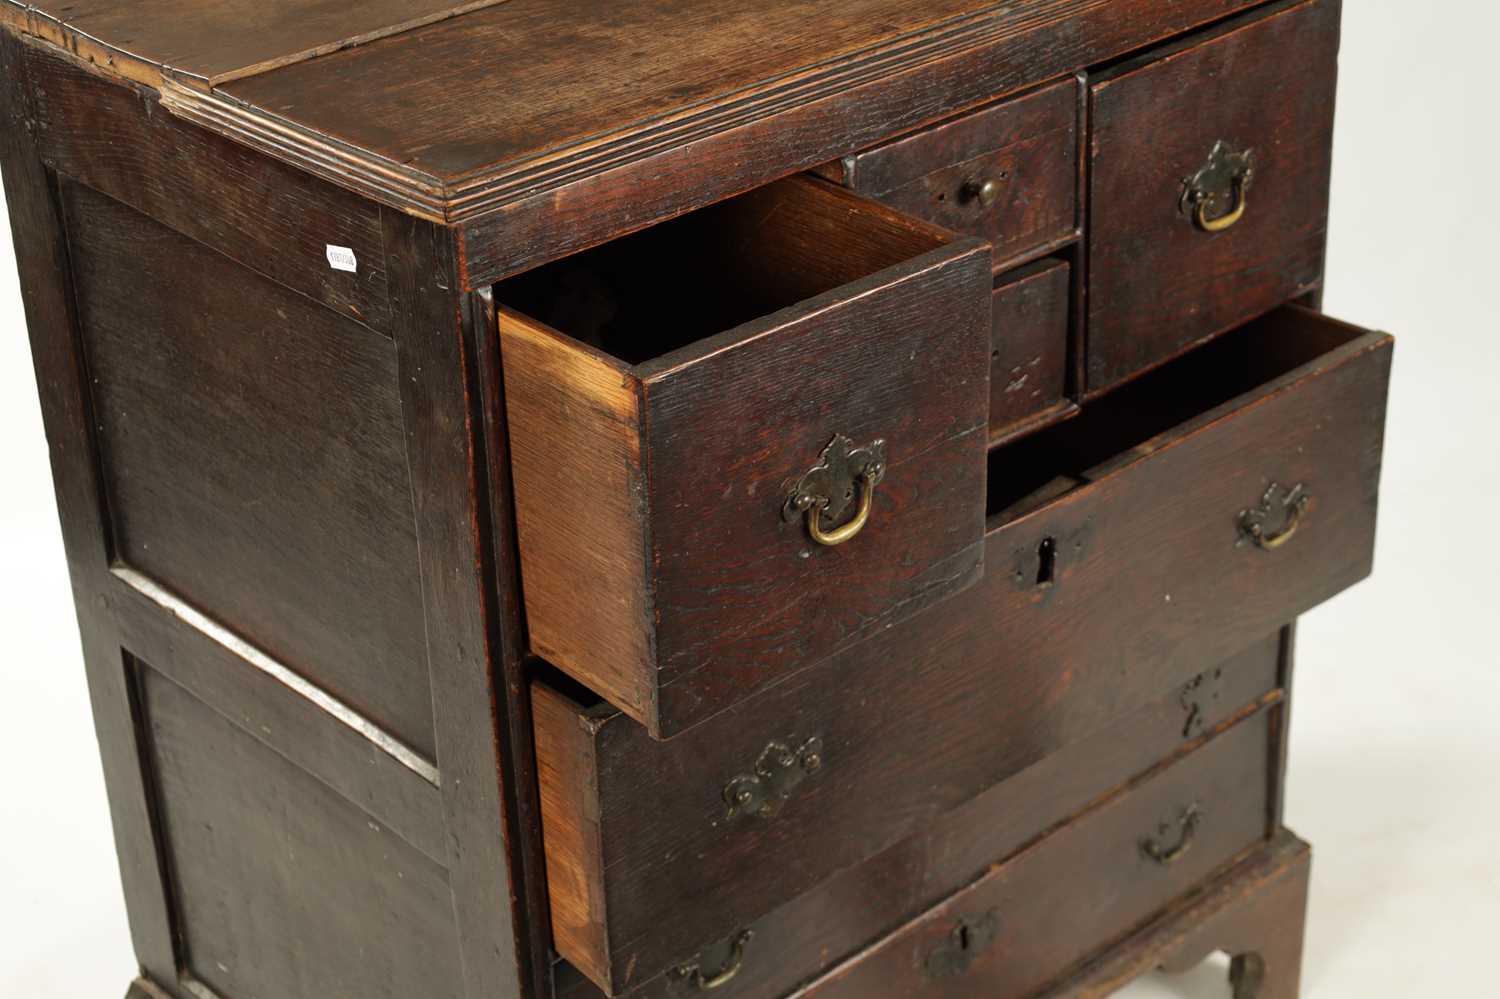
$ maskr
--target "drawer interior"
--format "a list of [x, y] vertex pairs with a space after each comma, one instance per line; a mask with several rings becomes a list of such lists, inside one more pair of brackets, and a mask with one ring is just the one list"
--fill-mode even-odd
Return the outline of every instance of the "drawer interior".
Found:
[[831, 291], [948, 244], [950, 235], [819, 180], [797, 178], [759, 189], [520, 275], [495, 287], [496, 300], [631, 365], [642, 364], [694, 342]]
[[1367, 335], [1366, 331], [1297, 306], [1286, 306], [1207, 344], [1101, 398], [1087, 403], [1078, 417], [989, 453], [987, 508], [992, 527], [1019, 516], [1093, 478], [1103, 465], [1145, 456], [1166, 440], [1164, 435], [1220, 407], [1271, 391], [1275, 382], [1323, 356]]

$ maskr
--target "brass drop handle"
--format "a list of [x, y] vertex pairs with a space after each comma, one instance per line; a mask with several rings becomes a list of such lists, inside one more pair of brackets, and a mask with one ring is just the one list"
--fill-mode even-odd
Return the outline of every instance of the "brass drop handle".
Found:
[[826, 499], [803, 496], [798, 501], [806, 503], [808, 532], [814, 541], [825, 546], [832, 547], [845, 543], [859, 534], [867, 524], [872, 510], [875, 488], [883, 472], [883, 466], [872, 463], [856, 480], [860, 495], [859, 505], [855, 516], [840, 527], [825, 531], [822, 526], [822, 514], [830, 502]]
[[1216, 233], [1229, 229], [1242, 219], [1247, 209], [1246, 183], [1241, 179], [1236, 179], [1232, 186], [1234, 194], [1234, 206], [1229, 212], [1210, 219], [1207, 215], [1210, 198], [1198, 199], [1195, 210], [1195, 221], [1199, 228], [1208, 233]]
[[1140, 844], [1141, 852], [1150, 860], [1164, 866], [1174, 863], [1188, 853], [1195, 839], [1202, 820], [1203, 813], [1200, 807], [1195, 803], [1185, 808], [1176, 823], [1177, 829], [1175, 837], [1171, 836], [1173, 823], [1161, 822], [1157, 835], [1142, 840]]
[[[1303, 517], [1312, 504], [1312, 497], [1303, 484], [1299, 483], [1285, 490], [1278, 483], [1272, 482], [1257, 506], [1241, 511], [1239, 519], [1239, 527], [1242, 537], [1248, 539], [1264, 551], [1275, 551], [1290, 542], [1301, 526]], [[1279, 523], [1280, 527], [1268, 529], [1268, 525]]]
[[745, 929], [736, 936], [732, 944], [729, 956], [720, 970], [710, 975], [705, 975], [700, 965], [695, 962], [679, 966], [673, 970], [673, 974], [678, 978], [686, 981], [698, 991], [711, 991], [725, 986], [738, 975], [743, 965], [746, 945], [753, 939], [753, 930]]
[[992, 207], [998, 200], [1002, 190], [1000, 182], [995, 178], [981, 180], [971, 180], [964, 185], [962, 193], [965, 198], [978, 201], [980, 205], [986, 208]]
[[[884, 440], [878, 440], [857, 449], [848, 437], [838, 433], [825, 448], [818, 462], [799, 479], [783, 505], [783, 518], [789, 521], [804, 519], [808, 533], [818, 545], [832, 547], [846, 543], [862, 532], [868, 523], [873, 509], [875, 489], [886, 473]], [[857, 503], [854, 516], [837, 527], [824, 528], [824, 519], [835, 520], [843, 514], [857, 492]]]
[[[1234, 151], [1229, 144], [1221, 140], [1215, 144], [1206, 161], [1195, 174], [1184, 181], [1179, 208], [1201, 231], [1212, 234], [1228, 230], [1242, 220], [1246, 213], [1248, 204], [1248, 190], [1255, 176], [1253, 151], [1248, 149], [1241, 152]], [[1232, 199], [1230, 209], [1211, 216], [1210, 211], [1226, 198]]]

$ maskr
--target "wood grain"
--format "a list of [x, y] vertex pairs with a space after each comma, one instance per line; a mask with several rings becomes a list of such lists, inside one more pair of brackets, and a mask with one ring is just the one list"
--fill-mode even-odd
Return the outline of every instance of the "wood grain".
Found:
[[989, 432], [991, 441], [1012, 434], [1016, 423], [1029, 420], [1064, 403], [1067, 386], [1072, 278], [1069, 262], [1056, 258], [1048, 258], [998, 278], [992, 305], [992, 323]]
[[532, 691], [541, 811], [553, 942], [558, 952], [569, 956], [582, 971], [596, 981], [608, 983], [613, 979], [610, 949], [610, 925], [600, 815], [597, 803], [599, 773], [593, 745], [599, 724], [565, 696], [539, 684]]
[[[1148, 776], [999, 865], [974, 884], [793, 994], [798, 999], [918, 995], [939, 999], [981, 996], [1011, 999], [1030, 996], [1105, 942], [1113, 941], [1268, 835], [1268, 712], [1262, 711], [1211, 740], [1200, 750]], [[1183, 810], [1197, 806], [1203, 814], [1189, 850], [1168, 866], [1145, 856], [1142, 841], [1159, 835], [1175, 845]], [[954, 946], [954, 933], [989, 916], [996, 922], [995, 939], [974, 941], [961, 960], [935, 967], [935, 954]]]
[[[1096, 394], [1270, 308], [1308, 292], [1321, 278], [1326, 233], [1340, 9], [1338, 0], [1282, 4], [1208, 32], [1205, 37], [1123, 64], [1091, 83], [1091, 171], [1087, 358], [1089, 394]], [[1220, 234], [1203, 232], [1178, 209], [1186, 179], [1198, 171], [1220, 140], [1237, 152], [1252, 150], [1255, 169], [1243, 220]]]
[[640, 718], [655, 717], [655, 688], [642, 666], [653, 661], [652, 624], [653, 588], [647, 558], [640, 384], [625, 366], [504, 307], [499, 318], [519, 549], [531, 650], [552, 662], [588, 669], [582, 679], [613, 702]]
[[[945, 227], [991, 241], [997, 265], [1076, 237], [1079, 224], [1076, 193], [1079, 150], [1079, 82], [1071, 78], [839, 161], [837, 179], [854, 190]], [[970, 187], [988, 181], [998, 184], [1001, 194], [992, 206], [983, 205]]]
[[[360, 810], [143, 664], [138, 668], [163, 850], [170, 862], [172, 894], [187, 972], [222, 996], [353, 994], [388, 999], [418, 994], [453, 999], [464, 996], [448, 881], [443, 868], [398, 839]], [[374, 939], [403, 941], [403, 946], [371, 947]]]
[[1174, 973], [1185, 971], [1217, 950], [1233, 956], [1254, 956], [1264, 962], [1264, 975], [1254, 995], [1259, 999], [1297, 999], [1301, 994], [1301, 970], [1311, 867], [1310, 847], [1283, 829], [1267, 844], [1121, 942], [1109, 953], [1083, 966], [1047, 991], [1042, 999], [1106, 999], [1130, 981], [1160, 967]]
[[[459, 222], [487, 218], [464, 236], [463, 281], [469, 289], [948, 117], [1007, 93], [1113, 58], [1250, 5], [1251, 0], [1185, 0], [1167, 7], [1138, 0], [1031, 0], [1018, 4], [920, 6], [870, 0], [828, 6], [767, 0], [683, 4], [678, 0], [619, 6], [562, 4], [560, 0], [512, 0], [498, 6], [205, 91], [163, 80], [163, 99], [174, 112], [372, 198], [424, 217]], [[558, 71], [588, 64], [588, 74]]]
[[85, 362], [78, 335], [66, 228], [55, 175], [45, 167], [28, 126], [38, 95], [30, 90], [22, 43], [10, 32], [0, 32], [0, 158], [17, 269], [53, 476], [53, 484], [79, 628], [86, 677], [134, 954], [144, 974], [175, 984], [178, 961], [164, 862], [157, 845], [136, 702], [108, 604], [110, 548]]
[[[570, 328], [559, 333], [510, 309], [501, 321], [527, 618], [534, 650], [665, 737], [694, 725], [751, 692], [974, 582], [979, 562], [988, 332], [988, 258], [978, 241], [961, 239], [820, 181], [797, 177], [627, 241], [497, 286], [497, 298]], [[889, 472], [878, 488], [873, 524], [857, 544], [815, 550], [800, 520], [788, 523], [781, 511], [791, 484], [815, 463], [837, 433], [862, 445], [884, 438]]]
[[427, 757], [435, 758], [431, 695], [425, 660], [418, 560], [394, 347], [391, 341], [304, 299], [85, 186], [69, 185], [66, 200], [81, 333], [89, 369], [113, 532], [114, 554], [355, 708]]
[[[230, 257], [245, 266], [373, 328], [388, 332], [389, 309], [378, 206], [335, 186], [173, 117], [162, 108], [156, 94], [140, 86], [120, 86], [41, 45], [25, 46], [26, 71], [39, 91], [46, 94], [30, 124], [42, 154], [60, 173], [89, 186]], [[326, 257], [329, 244], [352, 250], [357, 263], [354, 273], [332, 269]]]
[[[567, 872], [565, 913], [590, 912], [592, 938], [581, 939], [552, 912], [560, 952], [595, 980], [633, 995], [668, 965], [751, 923], [786, 962], [753, 969], [746, 984], [795, 981], [870, 934], [957, 887], [991, 861], [1187, 744], [1181, 679], [1140, 671], [1148, 680], [1090, 675], [1060, 685], [1041, 675], [1008, 674], [1004, 686], [1019, 693], [1040, 685], [1049, 693], [1012, 715], [969, 683], [968, 669], [956, 665], [953, 695], [928, 690], [938, 677], [921, 668], [910, 687], [896, 685], [896, 674], [911, 667], [878, 647], [860, 662], [873, 694], [848, 705], [773, 702], [763, 716], [732, 712], [733, 730], [654, 742], [624, 717], [574, 703], [540, 681], [534, 686], [540, 756], [559, 759], [555, 813], [544, 831], [550, 865]], [[824, 737], [824, 769], [804, 782], [774, 819], [726, 818], [723, 790], [735, 776], [750, 772], [759, 752], [772, 738], [791, 746], [814, 734]], [[1275, 688], [1280, 649], [1273, 635], [1218, 666], [1200, 721], [1206, 731]], [[976, 746], [966, 725], [935, 735], [932, 727], [958, 702], [969, 703], [1002, 733]], [[839, 882], [860, 879], [870, 891], [884, 877], [885, 887], [858, 918], [829, 918], [830, 895], [848, 899]], [[824, 882], [831, 886], [816, 905], [792, 900]], [[898, 874], [881, 854], [900, 854], [912, 868]], [[909, 719], [921, 738], [891, 732], [899, 719]], [[866, 863], [883, 875], [848, 874]], [[820, 922], [805, 913], [820, 906]]]
[[[913, 827], [912, 834], [858, 864], [837, 870], [761, 917], [718, 931], [728, 937], [745, 925], [755, 932], [755, 951], [727, 992], [734, 999], [779, 999], [978, 879], [983, 873], [1041, 836], [1164, 762], [1190, 752], [1212, 734], [1282, 697], [1276, 686], [1279, 651], [1275, 635], [1264, 637], [1202, 675], [1214, 677], [1215, 697], [1203, 699], [1202, 733], [1186, 737], [1183, 687], [1175, 684], [1135, 710], [1124, 706], [1104, 726], [1042, 757], [964, 804]], [[559, 999], [591, 999], [602, 994], [566, 963], [559, 968]], [[674, 978], [666, 973], [625, 991], [631, 999], [666, 999], [680, 993]], [[767, 829], [766, 835], [787, 855], [786, 839]], [[889, 770], [870, 778], [883, 788], [891, 783]], [[678, 960], [687, 958], [692, 945], [684, 941]], [[756, 954], [776, 955], [773, 960], [755, 959]]]
[[155, 87], [165, 77], [187, 81], [198, 87], [210, 87], [439, 21], [505, 0], [377, 0], [353, 6], [312, 0], [273, 0], [269, 2], [168, 0], [133, 3], [120, 0], [72, 0], [34, 4], [5, 0], [0, 6], [0, 21], [59, 45], [113, 74]]

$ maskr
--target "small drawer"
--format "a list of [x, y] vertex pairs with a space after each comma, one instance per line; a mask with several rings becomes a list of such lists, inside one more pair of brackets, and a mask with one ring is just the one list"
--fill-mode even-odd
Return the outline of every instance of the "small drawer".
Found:
[[[818, 877], [796, 870], [796, 895], [753, 921], [743, 911], [723, 913], [723, 905], [777, 870], [778, 861], [804, 866], [804, 853], [818, 853], [843, 832], [843, 826], [797, 826], [778, 837], [765, 825], [762, 859], [741, 873], [741, 884], [720, 892], [689, 891], [648, 924], [659, 945], [675, 954], [669, 969], [651, 978], [639, 964], [623, 992], [632, 999], [671, 999], [684, 993], [683, 969], [697, 968], [707, 978], [733, 967], [736, 943], [747, 933], [732, 980], [714, 993], [732, 999], [776, 999], [899, 926], [914, 913], [934, 906], [1036, 838], [1118, 789], [1258, 711], [1284, 711], [1281, 684], [1291, 642], [1278, 631], [1194, 677], [1162, 690], [1146, 705], [1123, 709], [1111, 722], [1074, 739], [1067, 709], [1039, 712], [1035, 726], [1016, 725], [1010, 739], [1018, 744], [1062, 720], [1072, 739], [959, 807], [912, 824], [912, 834], [857, 863]], [[571, 967], [558, 976], [558, 999], [594, 999], [601, 993]], [[1013, 756], [1002, 749], [1005, 772]], [[890, 774], [879, 774], [886, 787]]]
[[1339, 22], [1338, 0], [1305, 0], [1239, 19], [1206, 33], [1114, 68], [1091, 81], [1087, 389], [1090, 395], [1105, 391], [1209, 338], [1310, 290], [1321, 281], [1326, 234]]
[[656, 737], [667, 738], [843, 647], [972, 584], [981, 574], [991, 278], [986, 248], [815, 178], [795, 177], [513, 279], [496, 287], [525, 610], [532, 650], [645, 724]]
[[979, 236], [992, 243], [996, 267], [1062, 244], [1077, 234], [1077, 193], [1079, 182], [1079, 82], [1070, 78], [827, 165], [821, 172], [862, 194], [945, 227]]
[[1030, 996], [1076, 964], [1114, 942], [1249, 849], [1266, 840], [1271, 832], [1273, 712], [1262, 711], [1209, 741], [1204, 747], [1131, 785], [992, 869], [984, 877], [794, 994], [800, 999], [867, 999], [890, 996], [1014, 999]]
[[1012, 435], [1025, 424], [1070, 405], [1066, 400], [1070, 321], [1071, 268], [1066, 260], [1047, 258], [1001, 276], [993, 297], [990, 388], [990, 436], [992, 440]]

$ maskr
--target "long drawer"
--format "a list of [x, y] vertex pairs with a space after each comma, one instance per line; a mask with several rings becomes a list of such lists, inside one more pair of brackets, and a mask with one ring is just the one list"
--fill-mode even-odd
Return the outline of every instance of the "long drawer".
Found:
[[883, 999], [919, 995], [933, 999], [1019, 999], [1034, 992], [1095, 951], [1102, 949], [1274, 831], [1270, 816], [1273, 781], [1269, 768], [1273, 713], [1262, 711], [1028, 846], [970, 886], [794, 994], [800, 999]]
[[981, 572], [991, 283], [987, 248], [813, 178], [798, 176], [539, 269], [496, 287], [526, 620], [532, 650], [667, 739], [752, 693], [971, 584]]
[[534, 695], [553, 930], [558, 950], [606, 987], [619, 992], [840, 870], [868, 858], [1014, 773], [1096, 730], [1242, 648], [1368, 574], [1373, 541], [1390, 340], [1290, 307], [1219, 341], [1053, 430], [992, 453], [989, 487], [997, 510], [986, 540], [988, 572], [979, 585], [915, 619], [735, 706], [712, 724], [660, 744], [614, 710], [540, 684]]
[[[916, 828], [913, 834], [862, 863], [838, 873], [758, 919], [732, 926], [698, 952], [684, 952], [675, 967], [722, 968], [745, 932], [750, 934], [737, 976], [719, 992], [734, 999], [772, 999], [819, 974], [870, 941], [892, 930], [971, 882], [999, 858], [1007, 857], [1052, 827], [1174, 755], [1190, 751], [1218, 729], [1265, 706], [1277, 709], [1291, 650], [1289, 629], [1268, 635], [1239, 654], [1160, 694], [1148, 703], [1033, 764], [965, 804]], [[671, 970], [626, 990], [631, 999], [666, 999], [681, 994], [682, 972]], [[559, 996], [574, 999], [597, 996], [601, 993], [570, 965], [559, 967]]]

